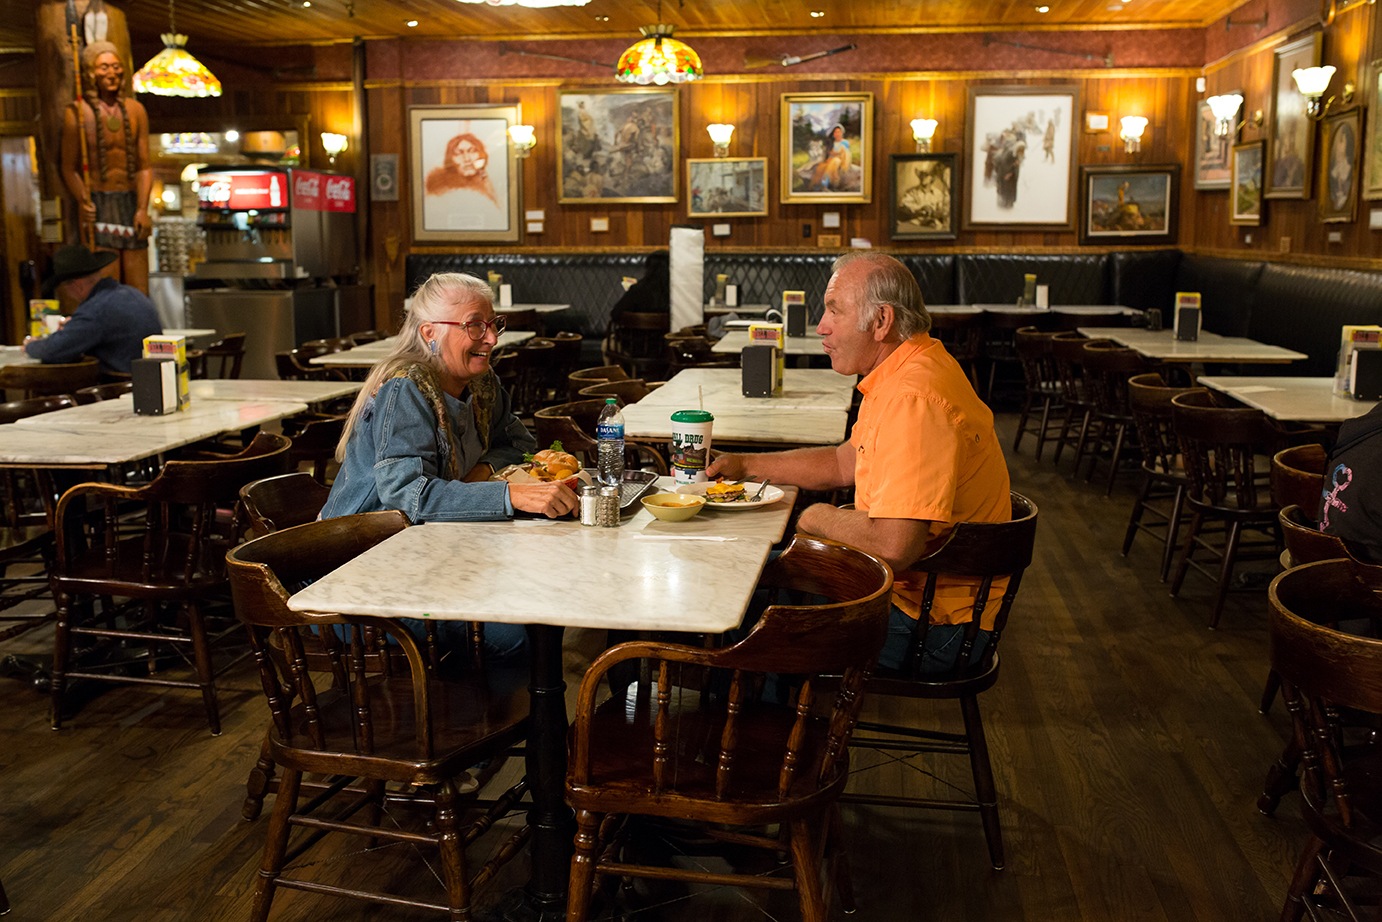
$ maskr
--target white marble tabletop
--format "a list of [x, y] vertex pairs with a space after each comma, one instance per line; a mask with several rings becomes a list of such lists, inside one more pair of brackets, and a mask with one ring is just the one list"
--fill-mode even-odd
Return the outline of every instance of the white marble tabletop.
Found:
[[1333, 392], [1334, 379], [1330, 377], [1310, 377], [1200, 376], [1198, 384], [1225, 394], [1278, 420], [1303, 422], [1338, 423], [1367, 413], [1376, 405], [1376, 401], [1358, 400], [1345, 396], [1336, 396]]
[[724, 305], [716, 306], [708, 303], [703, 306], [703, 313], [707, 315], [720, 315], [730, 313], [761, 316], [771, 309], [771, 304], [744, 304], [733, 306]]
[[[196, 340], [207, 340], [207, 344], [217, 338], [217, 330], [213, 328], [164, 328], [163, 335], [182, 336], [188, 340], [188, 345], [190, 349]], [[198, 343], [195, 345], [200, 346], [205, 344]]]
[[507, 314], [530, 310], [535, 311], [540, 314], [545, 314], [563, 311], [570, 308], [571, 304], [542, 304], [516, 303], [508, 306], [494, 305], [495, 314]]
[[692, 368], [681, 371], [665, 384], [637, 402], [638, 406], [677, 409], [695, 409], [704, 404], [704, 408], [716, 414], [733, 410], [769, 409], [782, 410], [821, 409], [848, 411], [857, 378], [839, 374], [830, 369], [785, 369], [783, 391], [781, 397], [749, 398], [742, 395], [742, 373], [740, 369], [708, 368]]
[[190, 392], [194, 406], [198, 400], [269, 401], [286, 401], [312, 404], [353, 394], [361, 388], [361, 382], [339, 381], [294, 381], [243, 379], [199, 379], [190, 381]]
[[291, 401], [273, 401], [193, 400], [187, 409], [160, 416], [144, 416], [134, 414], [132, 396], [127, 394], [118, 398], [64, 409], [18, 420], [14, 425], [23, 428], [70, 432], [90, 438], [104, 439], [113, 434], [164, 440], [166, 450], [224, 433], [245, 430], [306, 411], [306, 403]]
[[[838, 444], [846, 438], [847, 412], [843, 410], [819, 409], [777, 409], [767, 407], [760, 409], [717, 411], [712, 428], [712, 445], [731, 442], [743, 445], [785, 446]], [[630, 439], [657, 440], [671, 439], [671, 407], [634, 404], [623, 409], [626, 437]]]
[[683, 524], [659, 522], [642, 509], [615, 528], [584, 527], [569, 518], [558, 520], [527, 518], [495, 523], [434, 523], [405, 529], [294, 595], [288, 603], [293, 610], [398, 617], [474, 620], [636, 630], [724, 631], [739, 625], [772, 543], [782, 535], [795, 493], [778, 503], [759, 509], [734, 512], [705, 510]]
[[1308, 358], [1306, 354], [1242, 337], [1228, 337], [1205, 331], [1200, 332], [1198, 340], [1191, 342], [1175, 340], [1172, 329], [1155, 331], [1139, 328], [1099, 327], [1078, 327], [1079, 332], [1092, 338], [1105, 338], [1132, 349], [1150, 358], [1166, 362], [1192, 363], [1198, 362], [1285, 363]]
[[[386, 357], [392, 348], [396, 338], [389, 337], [347, 350], [311, 357], [309, 364], [331, 367], [371, 367]], [[506, 331], [499, 336], [497, 348], [503, 348], [524, 342], [536, 336], [534, 331]]]
[[5, 345], [0, 347], [0, 367], [11, 365], [23, 365], [38, 364], [38, 360], [29, 356], [22, 346], [13, 346]]
[[1080, 316], [1089, 316], [1118, 313], [1128, 316], [1141, 315], [1143, 311], [1118, 305], [1052, 305], [1044, 310], [1030, 305], [1020, 307], [1015, 304], [985, 304], [970, 305], [971, 307], [993, 313], [1024, 315], [1036, 315], [1050, 313]]
[[[800, 337], [784, 337], [784, 354], [789, 355], [825, 355], [823, 338], [812, 334]], [[712, 351], [716, 353], [740, 353], [745, 346], [750, 345], [749, 335], [747, 331], [732, 330], [713, 346]]]
[[12, 424], [0, 427], [0, 466], [27, 468], [69, 468], [102, 469], [158, 455], [187, 443], [180, 439], [169, 438], [167, 433], [136, 433], [122, 432], [94, 433], [89, 429], [54, 429], [38, 426], [22, 426]]

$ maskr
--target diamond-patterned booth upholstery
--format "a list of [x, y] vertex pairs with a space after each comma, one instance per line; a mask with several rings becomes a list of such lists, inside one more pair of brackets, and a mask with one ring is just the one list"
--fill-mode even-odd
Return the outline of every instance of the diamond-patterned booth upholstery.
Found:
[[499, 272], [512, 288], [514, 302], [519, 303], [570, 303], [572, 309], [544, 316], [546, 331], [550, 334], [563, 331], [576, 332], [598, 341], [605, 333], [612, 307], [625, 292], [621, 282], [624, 277], [641, 278], [645, 270], [646, 254], [576, 254], [564, 255], [463, 253], [459, 254], [410, 254], [406, 261], [409, 294], [433, 274], [439, 272], [462, 272], [484, 279], [489, 271]]
[[[1199, 292], [1202, 298], [1202, 329], [1227, 336], [1247, 336], [1256, 299], [1256, 291], [1264, 264], [1259, 261], [1237, 260], [1186, 254], [1181, 261], [1176, 274], [1176, 291]], [[1164, 321], [1170, 326], [1173, 301], [1164, 310]]]
[[1182, 251], [1175, 249], [1121, 251], [1109, 253], [1110, 285], [1110, 300], [1104, 303], [1116, 304], [1140, 310], [1157, 309], [1161, 311], [1165, 322], [1169, 319], [1169, 311], [1174, 299], [1176, 288], [1177, 274], [1182, 258]]
[[1311, 358], [1290, 364], [1288, 373], [1282, 366], [1262, 367], [1258, 374], [1296, 374], [1314, 376], [1332, 376], [1336, 369], [1341, 327], [1347, 325], [1382, 325], [1382, 275], [1375, 272], [1269, 263], [1262, 269], [1256, 288], [1254, 303], [1246, 335], [1259, 341], [1307, 353]]
[[[824, 292], [837, 254], [760, 254], [756, 255], [707, 253], [705, 259], [705, 295], [707, 303], [714, 292], [716, 274], [726, 274], [728, 283], [738, 285], [740, 304], [768, 304], [780, 308], [780, 293], [784, 290], [804, 290], [811, 321], [817, 323], [823, 310]], [[954, 304], [954, 256], [949, 254], [898, 254], [898, 258], [911, 270], [921, 289], [925, 304]]]
[[957, 276], [956, 293], [960, 304], [1012, 304], [1023, 294], [1024, 274], [1035, 274], [1038, 284], [1048, 285], [1051, 305], [1094, 305], [1108, 303], [1107, 258], [1105, 254], [1023, 254], [983, 253], [956, 255]]

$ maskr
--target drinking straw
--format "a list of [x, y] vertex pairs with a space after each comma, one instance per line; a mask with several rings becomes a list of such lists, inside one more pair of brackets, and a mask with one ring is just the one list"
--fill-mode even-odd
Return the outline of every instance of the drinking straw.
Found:
[[700, 409], [703, 413], [704, 410], [703, 393], [703, 387], [698, 384], [698, 397]]

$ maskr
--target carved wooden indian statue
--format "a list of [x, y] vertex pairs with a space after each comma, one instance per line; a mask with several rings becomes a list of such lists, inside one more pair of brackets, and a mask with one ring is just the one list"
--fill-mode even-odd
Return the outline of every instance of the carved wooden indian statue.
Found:
[[126, 69], [114, 43], [93, 40], [81, 52], [83, 99], [75, 101], [64, 112], [61, 152], [63, 181], [78, 202], [81, 241], [94, 249], [119, 252], [119, 280], [148, 293], [148, 240], [153, 226], [147, 209], [153, 180], [148, 145], [148, 120], [145, 108], [134, 98], [121, 96]]

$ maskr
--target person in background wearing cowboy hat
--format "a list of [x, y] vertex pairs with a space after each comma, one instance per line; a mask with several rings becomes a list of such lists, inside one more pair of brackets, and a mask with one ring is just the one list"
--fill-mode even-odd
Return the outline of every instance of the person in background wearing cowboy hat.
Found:
[[45, 296], [52, 297], [54, 291], [67, 311], [72, 304], [78, 305], [59, 330], [42, 339], [26, 338], [25, 349], [28, 354], [46, 364], [75, 362], [84, 354], [97, 358], [103, 371], [130, 374], [132, 360], [141, 356], [143, 338], [163, 332], [154, 304], [142, 292], [102, 274], [102, 270], [119, 258], [117, 253], [106, 251], [95, 253], [78, 244], [59, 249], [53, 260], [53, 275], [44, 285]]

